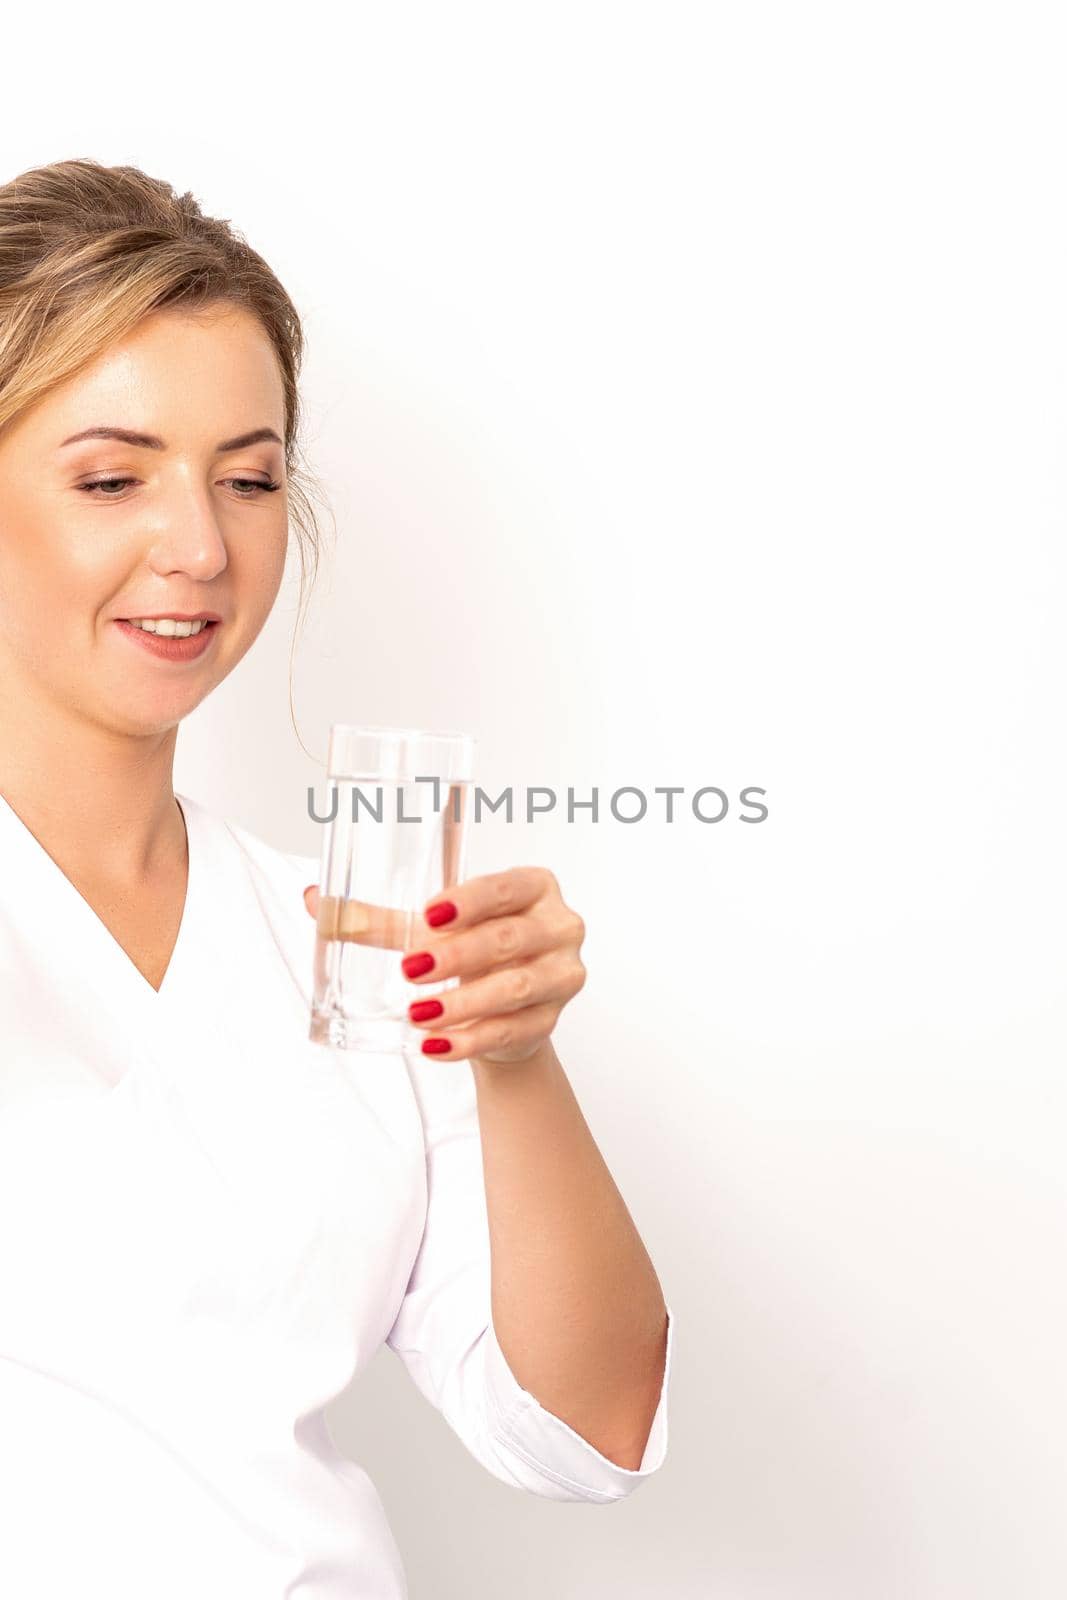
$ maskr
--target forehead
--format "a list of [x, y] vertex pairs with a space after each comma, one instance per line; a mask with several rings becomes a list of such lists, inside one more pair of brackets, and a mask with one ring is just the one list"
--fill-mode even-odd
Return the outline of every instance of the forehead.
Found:
[[54, 449], [70, 434], [95, 425], [115, 425], [161, 434], [167, 443], [208, 441], [260, 426], [272, 426], [284, 436], [284, 387], [276, 353], [260, 321], [242, 308], [229, 306], [191, 313], [168, 309], [152, 315], [90, 362], [35, 408], [32, 431], [39, 440], [47, 436]]

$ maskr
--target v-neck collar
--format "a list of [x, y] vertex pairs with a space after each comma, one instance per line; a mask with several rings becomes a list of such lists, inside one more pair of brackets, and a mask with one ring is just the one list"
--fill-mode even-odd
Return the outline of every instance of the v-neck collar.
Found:
[[[29, 890], [35, 897], [37, 908], [52, 924], [52, 939], [56, 961], [77, 960], [86, 940], [131, 995], [140, 995], [140, 1003], [159, 1008], [171, 1006], [180, 988], [203, 909], [202, 821], [197, 803], [182, 794], [174, 793], [186, 827], [188, 861], [186, 893], [178, 932], [168, 965], [158, 990], [151, 984], [93, 908], [1, 793], [0, 798], [0, 827], [5, 824], [19, 842], [21, 860], [26, 862], [34, 878]], [[70, 946], [65, 936], [69, 929]]]

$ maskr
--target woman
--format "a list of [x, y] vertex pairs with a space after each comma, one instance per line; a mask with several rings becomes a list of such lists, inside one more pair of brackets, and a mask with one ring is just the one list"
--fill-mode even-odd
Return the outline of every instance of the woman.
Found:
[[72, 1595], [380, 1600], [406, 1593], [401, 1562], [372, 1483], [333, 1447], [323, 1410], [386, 1341], [471, 1452], [497, 1478], [547, 1498], [606, 1502], [629, 1493], [665, 1459], [671, 1320], [653, 1267], [581, 1114], [550, 1037], [563, 1005], [582, 987], [581, 924], [550, 873], [532, 867], [468, 879], [428, 909], [416, 954], [433, 956], [432, 977], [462, 980], [432, 1006], [418, 1000], [427, 962], [410, 963], [413, 1020], [427, 1032], [425, 1061], [353, 1056], [308, 1042], [317, 862], [278, 850], [171, 788], [178, 725], [232, 671], [259, 634], [280, 588], [291, 521], [300, 540], [302, 574], [317, 556], [315, 520], [297, 461], [299, 316], [269, 267], [227, 224], [135, 169], [73, 160], [26, 172], [0, 190], [0, 1329], [0, 1592], [25, 1600]]

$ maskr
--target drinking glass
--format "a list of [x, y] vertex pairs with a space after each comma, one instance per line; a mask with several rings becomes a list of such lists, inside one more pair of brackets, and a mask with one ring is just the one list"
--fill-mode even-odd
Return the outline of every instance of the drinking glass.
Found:
[[425, 1035], [408, 1020], [408, 1003], [456, 987], [458, 978], [415, 986], [402, 974], [400, 952], [418, 947], [428, 930], [421, 913], [427, 901], [462, 881], [465, 870], [469, 800], [476, 740], [468, 735], [401, 728], [336, 724], [331, 727], [327, 765], [327, 814], [322, 841], [310, 1035], [312, 1041], [351, 1050], [400, 1051], [417, 1047]]

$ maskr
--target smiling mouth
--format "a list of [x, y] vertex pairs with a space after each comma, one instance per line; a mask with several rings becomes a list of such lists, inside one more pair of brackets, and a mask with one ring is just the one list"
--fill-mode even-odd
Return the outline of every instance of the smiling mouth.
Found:
[[176, 638], [195, 637], [200, 633], [218, 625], [218, 619], [212, 618], [180, 619], [161, 618], [157, 619], [149, 618], [136, 619], [128, 618], [114, 619], [140, 631], [160, 637]]

